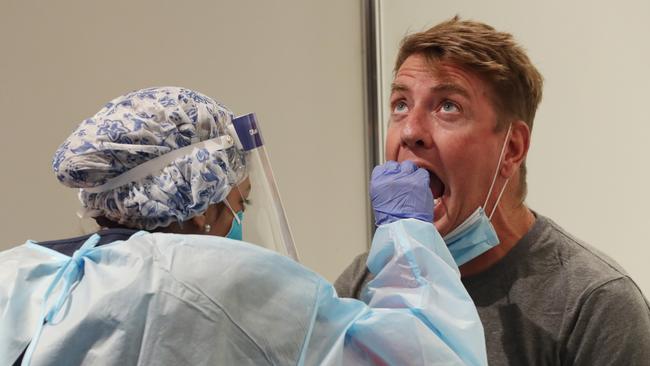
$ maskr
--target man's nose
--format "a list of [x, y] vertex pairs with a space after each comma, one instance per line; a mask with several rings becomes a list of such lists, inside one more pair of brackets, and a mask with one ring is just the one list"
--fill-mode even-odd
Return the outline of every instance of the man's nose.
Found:
[[432, 127], [431, 117], [428, 111], [422, 108], [420, 108], [413, 111], [407, 118], [401, 131], [401, 139], [402, 145], [411, 149], [431, 148], [433, 146]]

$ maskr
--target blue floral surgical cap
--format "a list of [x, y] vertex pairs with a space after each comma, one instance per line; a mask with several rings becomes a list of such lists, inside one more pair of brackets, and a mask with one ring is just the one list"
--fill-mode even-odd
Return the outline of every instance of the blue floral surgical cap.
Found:
[[208, 97], [192, 90], [176, 87], [159, 87], [139, 90], [116, 98], [107, 104], [94, 116], [83, 121], [58, 149], [53, 158], [53, 168], [59, 181], [67, 186], [80, 189], [79, 197], [88, 214], [94, 217], [103, 216], [115, 222], [131, 227], [149, 230], [159, 227], [164, 227], [175, 221], [184, 221], [205, 211], [208, 205], [222, 201], [228, 194], [232, 186], [240, 182], [246, 176], [244, 152], [234, 146], [224, 149], [212, 149], [204, 147], [186, 148], [188, 152], [172, 160], [160, 170], [105, 191], [91, 193], [87, 191], [102, 185], [139, 165], [162, 156], [171, 151], [177, 150], [206, 140], [228, 135], [228, 127], [234, 115], [227, 108]]

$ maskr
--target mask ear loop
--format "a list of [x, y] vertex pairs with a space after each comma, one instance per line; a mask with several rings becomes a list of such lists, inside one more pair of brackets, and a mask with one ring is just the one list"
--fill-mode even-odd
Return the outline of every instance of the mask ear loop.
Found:
[[[512, 124], [510, 124], [504, 141], [502, 147], [502, 148], [496, 170], [485, 201], [483, 207], [486, 208], [489, 199], [495, 184], [498, 173], [502, 159], [504, 155], [508, 140], [510, 135]], [[502, 188], [488, 217], [490, 221], [495, 212], [499, 202], [503, 194], [508, 183], [510, 178], [507, 178]]]
[[[243, 200], [245, 204], [247, 201], [246, 197], [244, 196], [242, 190], [241, 192], [240, 186], [245, 180], [249, 178], [249, 174], [245, 174], [234, 186], [237, 190], [238, 191], [240, 196]], [[245, 205], [244, 207], [246, 207]]]
[[236, 188], [239, 193], [240, 196], [244, 202], [244, 203], [247, 202], [245, 197], [244, 196], [242, 191], [240, 189], [238, 184], [236, 187]]
[[224, 203], [226, 207], [230, 210], [238, 224], [241, 224], [241, 222], [238, 215], [237, 214], [233, 209], [226, 198], [222, 202]]

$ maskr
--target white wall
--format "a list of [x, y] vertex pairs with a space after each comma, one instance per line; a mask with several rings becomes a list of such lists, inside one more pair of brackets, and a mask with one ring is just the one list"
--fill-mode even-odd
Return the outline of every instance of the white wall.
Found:
[[9, 0], [0, 2], [0, 106], [3, 136], [0, 151], [2, 173], [0, 214], [1, 250], [21, 243], [26, 239], [45, 240], [76, 235], [81, 231], [75, 213], [78, 207], [75, 191], [58, 184], [50, 167], [51, 157], [58, 146], [81, 120], [94, 114], [107, 101], [127, 91], [149, 86], [174, 85], [196, 89], [226, 104], [237, 113], [256, 112], [261, 121], [267, 145], [296, 242], [304, 264], [333, 281], [356, 254], [365, 250], [368, 239], [367, 229], [362, 66], [361, 7], [357, 1], [341, 0], [315, 2], [298, 0], [270, 1], [237, 0], [221, 1], [25, 1]]
[[483, 1], [379, 0], [381, 11], [381, 51], [383, 102], [387, 103], [393, 67], [399, 41], [405, 34], [423, 30], [458, 13], [462, 18], [482, 21], [515, 35], [545, 78], [544, 97], [536, 118], [528, 161], [529, 173], [529, 194], [527, 202], [530, 207], [553, 219], [570, 232], [597, 247], [618, 261], [639, 284], [646, 296], [650, 296], [650, 236], [647, 231], [650, 226], [650, 170], [648, 166], [650, 154], [650, 115], [648, 111], [650, 79], [650, 2], [646, 0], [596, 1], [586, 0], [567, 1], [561, 0], [532, 1], [502, 0]]

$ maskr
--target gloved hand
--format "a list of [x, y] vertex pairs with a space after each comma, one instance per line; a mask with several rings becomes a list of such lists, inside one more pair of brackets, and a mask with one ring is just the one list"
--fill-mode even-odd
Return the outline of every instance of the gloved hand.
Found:
[[371, 201], [375, 215], [375, 222], [377, 226], [405, 218], [413, 218], [427, 222], [433, 222], [433, 214], [434, 202], [432, 193], [429, 186], [429, 174], [425, 169], [419, 168], [411, 161], [407, 160], [401, 163], [390, 161], [378, 166], [373, 169], [370, 185], [370, 193]]

